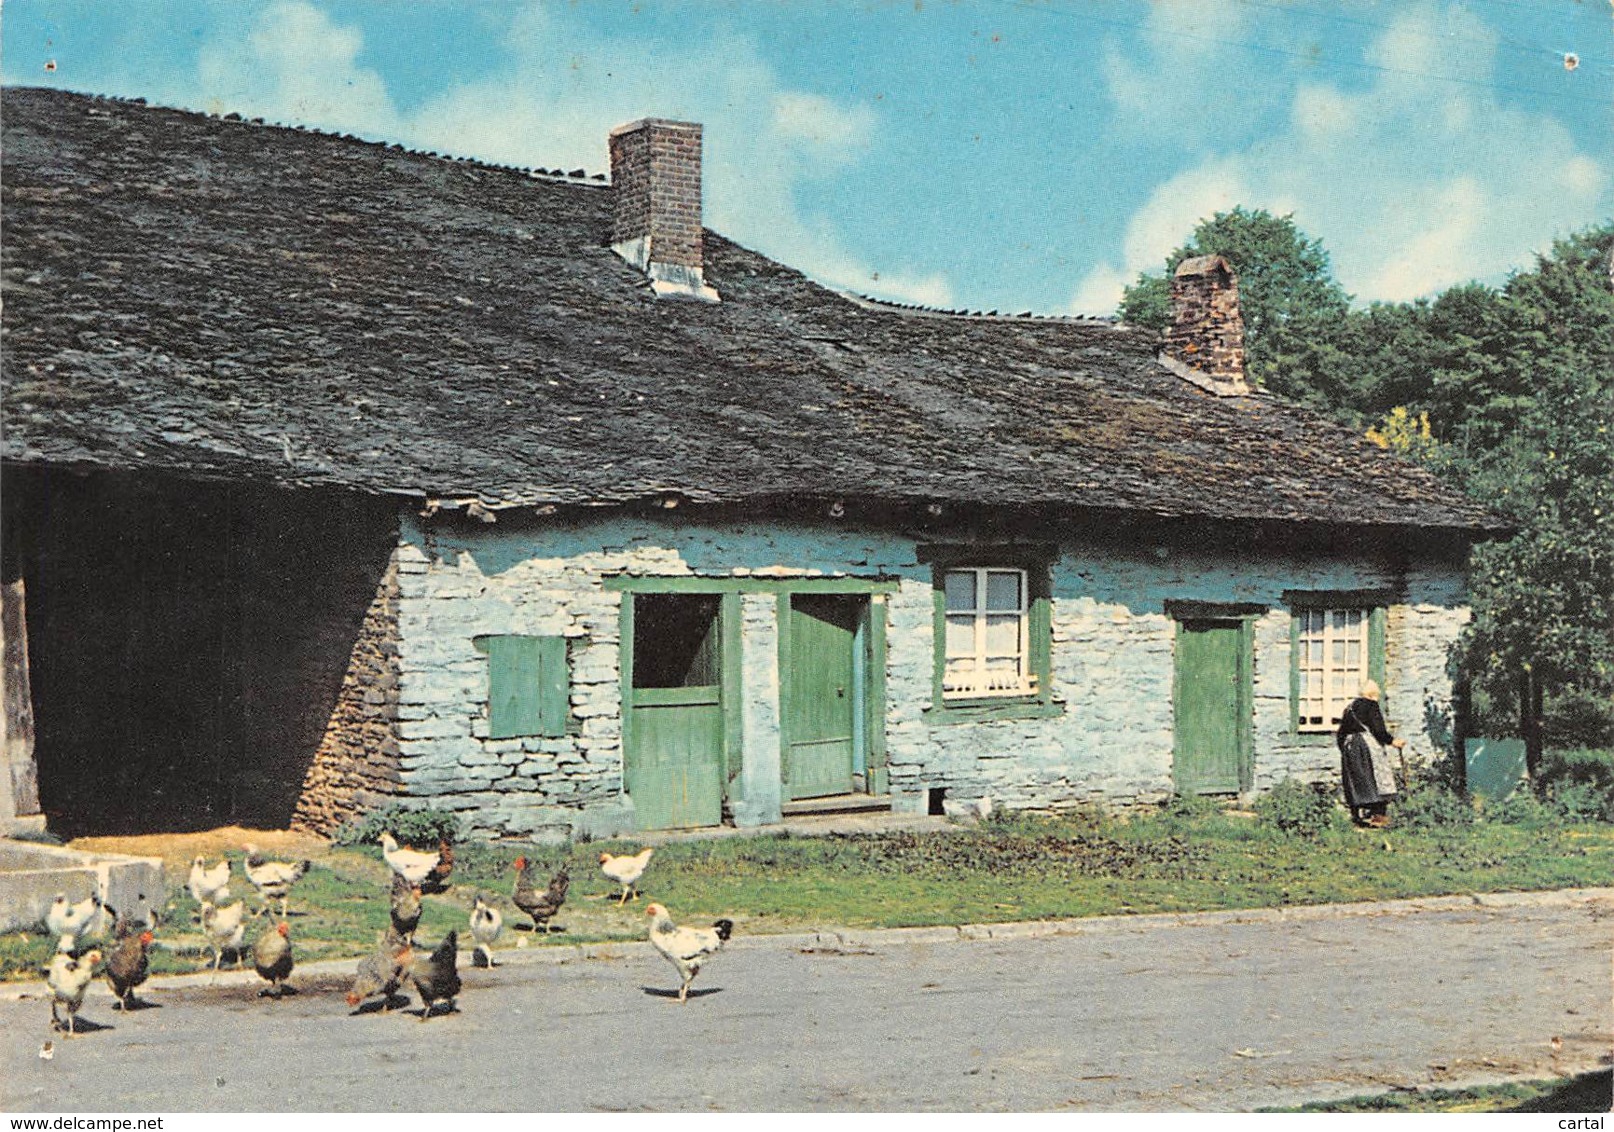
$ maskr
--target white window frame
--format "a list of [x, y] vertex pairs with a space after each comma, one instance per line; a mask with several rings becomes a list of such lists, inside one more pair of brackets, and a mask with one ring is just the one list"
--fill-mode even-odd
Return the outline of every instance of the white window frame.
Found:
[[[1357, 695], [1362, 684], [1369, 676], [1372, 610], [1364, 607], [1319, 607], [1298, 608], [1294, 614], [1299, 620], [1297, 637], [1299, 682], [1297, 690], [1297, 716], [1299, 732], [1334, 732], [1344, 710]], [[1311, 645], [1318, 645], [1319, 659], [1314, 663], [1311, 657]], [[1353, 644], [1359, 663], [1352, 665], [1349, 659]], [[1336, 661], [1336, 652], [1345, 654]]]
[[[997, 698], [1024, 698], [1038, 694], [1037, 677], [1031, 666], [1029, 571], [1020, 568], [997, 566], [948, 567], [943, 572], [942, 696], [946, 701]], [[1006, 659], [1009, 654], [989, 654], [987, 646], [987, 628], [990, 618], [1018, 617], [1016, 663], [1013, 675], [989, 670], [989, 661]], [[1015, 575], [1019, 597], [1018, 606], [999, 608], [988, 605], [988, 578], [994, 575]], [[960, 574], [973, 576], [974, 596], [972, 607], [966, 610], [946, 609], [946, 583], [951, 576]], [[973, 647], [967, 654], [950, 652], [951, 635], [947, 629], [953, 622], [968, 617], [973, 621]], [[954, 673], [951, 668], [952, 661], [966, 658], [973, 662], [970, 674]]]

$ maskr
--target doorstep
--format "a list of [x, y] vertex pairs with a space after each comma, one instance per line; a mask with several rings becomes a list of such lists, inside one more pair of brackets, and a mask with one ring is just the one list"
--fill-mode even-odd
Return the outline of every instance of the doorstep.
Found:
[[788, 801], [781, 804], [781, 814], [787, 818], [806, 815], [890, 812], [892, 807], [890, 795], [873, 795], [865, 793], [854, 793]]

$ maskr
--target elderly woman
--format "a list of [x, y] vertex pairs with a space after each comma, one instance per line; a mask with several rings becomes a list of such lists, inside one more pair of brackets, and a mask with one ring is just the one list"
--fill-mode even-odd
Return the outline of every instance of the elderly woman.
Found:
[[1343, 712], [1336, 735], [1336, 743], [1341, 754], [1342, 781], [1345, 799], [1356, 825], [1373, 828], [1388, 828], [1387, 804], [1394, 791], [1382, 791], [1374, 773], [1373, 754], [1367, 740], [1368, 734], [1382, 746], [1405, 747], [1405, 741], [1390, 734], [1379, 704], [1380, 688], [1374, 680], [1366, 680], [1358, 695]]

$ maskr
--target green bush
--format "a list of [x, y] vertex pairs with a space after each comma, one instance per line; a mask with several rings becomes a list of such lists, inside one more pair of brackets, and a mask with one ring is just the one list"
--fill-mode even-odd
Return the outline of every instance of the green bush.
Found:
[[373, 845], [377, 843], [382, 833], [388, 831], [403, 844], [423, 847], [436, 845], [440, 839], [453, 844], [460, 838], [462, 830], [460, 817], [451, 811], [394, 804], [382, 810], [372, 812], [341, 827], [333, 838], [335, 844], [345, 846]]
[[1449, 768], [1439, 759], [1433, 766], [1410, 768], [1404, 786], [1394, 798], [1391, 811], [1398, 826], [1415, 830], [1465, 827], [1475, 824], [1476, 812], [1471, 801], [1451, 786]]
[[1563, 819], [1571, 821], [1614, 821], [1614, 751], [1580, 749], [1576, 750], [1550, 750], [1544, 753], [1539, 784], [1540, 795]]
[[1178, 793], [1163, 801], [1161, 809], [1164, 816], [1192, 821], [1220, 815], [1222, 811], [1222, 804], [1213, 797], [1203, 795]]
[[1559, 815], [1553, 808], [1543, 803], [1528, 789], [1521, 787], [1504, 799], [1484, 803], [1482, 815], [1486, 821], [1531, 828], [1540, 828], [1556, 824]]
[[1283, 833], [1312, 838], [1318, 837], [1338, 824], [1341, 815], [1331, 783], [1306, 783], [1286, 778], [1253, 804], [1258, 823], [1275, 828]]

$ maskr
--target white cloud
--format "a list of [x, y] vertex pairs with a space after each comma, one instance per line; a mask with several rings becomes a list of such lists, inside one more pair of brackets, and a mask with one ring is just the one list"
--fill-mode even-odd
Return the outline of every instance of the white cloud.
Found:
[[[1298, 226], [1325, 243], [1340, 281], [1361, 300], [1407, 300], [1473, 278], [1495, 278], [1559, 235], [1603, 214], [1614, 191], [1614, 168], [1606, 156], [1582, 153], [1568, 131], [1552, 117], [1502, 105], [1484, 87], [1494, 70], [1495, 36], [1483, 22], [1463, 9], [1428, 5], [1401, 11], [1365, 55], [1380, 71], [1365, 88], [1347, 89], [1327, 83], [1307, 84], [1294, 93], [1286, 126], [1240, 150], [1206, 158], [1167, 181], [1130, 217], [1120, 263], [1102, 263], [1079, 285], [1072, 308], [1095, 312], [1140, 270], [1157, 268], [1200, 218], [1236, 203], [1295, 215]], [[1454, 40], [1465, 44], [1458, 71], [1448, 45]]]
[[872, 108], [785, 85], [748, 41], [730, 36], [681, 54], [650, 40], [599, 39], [554, 7], [531, 5], [503, 15], [502, 56], [405, 115], [395, 107], [380, 76], [361, 65], [362, 35], [356, 28], [339, 25], [307, 0], [281, 0], [244, 33], [204, 47], [198, 69], [209, 100], [245, 114], [376, 136], [394, 136], [416, 147], [514, 165], [607, 170], [607, 134], [615, 125], [648, 116], [690, 119], [705, 124], [705, 219], [709, 226], [829, 283], [907, 301], [946, 306], [952, 298], [946, 277], [912, 272], [902, 263], [872, 264], [848, 248], [829, 220], [806, 209], [799, 201], [799, 187], [853, 164], [870, 146], [880, 125]]
[[202, 45], [197, 61], [205, 109], [216, 111], [226, 109], [275, 121], [317, 123], [325, 128], [374, 136], [394, 132], [400, 122], [381, 76], [357, 62], [363, 38], [356, 29], [340, 26], [314, 5], [298, 0], [283, 0], [264, 9], [250, 27]]
[[1108, 95], [1125, 117], [1126, 129], [1191, 142], [1203, 137], [1207, 116], [1222, 113], [1233, 115], [1248, 114], [1255, 92], [1238, 88], [1236, 97], [1228, 97], [1228, 43], [1240, 39], [1249, 18], [1248, 7], [1234, 0], [1154, 0], [1140, 35], [1125, 45], [1111, 41], [1100, 64]]

